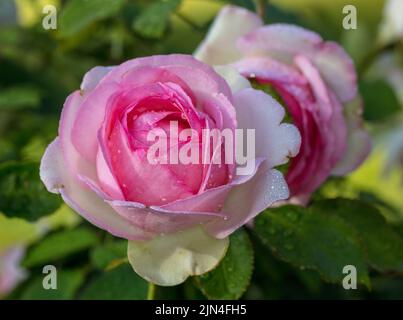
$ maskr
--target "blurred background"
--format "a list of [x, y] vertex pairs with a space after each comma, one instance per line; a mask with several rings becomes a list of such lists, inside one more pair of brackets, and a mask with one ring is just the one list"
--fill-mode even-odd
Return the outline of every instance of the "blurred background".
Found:
[[[0, 0], [0, 298], [9, 299], [142, 299], [146, 297], [147, 283], [134, 274], [125, 259], [126, 241], [117, 239], [83, 221], [55, 196], [47, 193], [41, 183], [38, 174], [39, 161], [47, 145], [56, 135], [61, 108], [68, 94], [78, 88], [85, 72], [96, 65], [114, 65], [135, 57], [157, 54], [180, 53], [191, 54], [205, 35], [215, 15], [223, 5], [230, 3], [256, 10], [254, 0], [217, 1], [212, 0]], [[353, 197], [374, 203], [398, 234], [403, 234], [403, 0], [388, 1], [380, 0], [269, 0], [265, 14], [266, 23], [280, 22], [297, 24], [315, 30], [326, 39], [340, 42], [353, 58], [359, 74], [360, 87], [365, 103], [364, 119], [374, 139], [374, 148], [370, 157], [360, 169], [345, 179], [330, 179], [317, 193], [317, 197]], [[255, 242], [255, 269], [251, 285], [242, 298], [250, 299], [311, 298], [381, 298], [403, 298], [403, 280], [401, 273], [372, 274], [372, 290], [362, 287], [357, 290], [345, 291], [338, 285], [323, 282], [315, 272], [294, 267], [274, 257], [271, 251]], [[157, 288], [157, 298], [204, 298], [194, 281], [188, 280], [185, 284], [174, 288]], [[46, 263], [58, 267], [58, 290], [42, 290], [42, 268]], [[353, 4], [357, 9], [358, 29], [346, 31], [343, 26], [343, 6]], [[57, 8], [57, 29], [44, 30], [42, 22], [49, 12], [43, 12], [43, 7], [50, 4]], [[5, 273], [14, 275], [6, 281]]]

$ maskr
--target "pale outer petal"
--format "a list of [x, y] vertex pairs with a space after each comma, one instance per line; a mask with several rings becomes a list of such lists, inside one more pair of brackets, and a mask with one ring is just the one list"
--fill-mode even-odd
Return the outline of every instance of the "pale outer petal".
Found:
[[84, 76], [83, 80], [81, 84], [80, 89], [86, 92], [93, 90], [106, 74], [114, 68], [113, 66], [107, 67], [100, 66], [96, 66], [87, 72]]
[[230, 87], [233, 94], [234, 94], [243, 89], [250, 88], [251, 86], [250, 82], [238, 72], [235, 68], [228, 65], [224, 65], [226, 66], [214, 66], [214, 70], [225, 79]]
[[95, 225], [110, 232], [111, 234], [128, 239], [143, 239], [150, 238], [151, 235], [139, 229], [120, 216], [104, 201], [93, 192], [87, 189], [75, 179], [66, 172], [66, 166], [63, 160], [61, 151], [59, 138], [56, 138], [48, 147], [42, 159], [40, 169], [40, 176], [46, 187], [50, 191], [54, 193], [61, 193], [64, 201], [72, 208], [89, 221]]
[[128, 248], [128, 258], [134, 270], [142, 277], [148, 281], [161, 286], [173, 286], [184, 282], [189, 276], [200, 275], [209, 271], [216, 267], [225, 254], [229, 244], [229, 238], [217, 239], [208, 235], [201, 227], [198, 227], [173, 234], [163, 235], [148, 241], [129, 241]]
[[337, 164], [331, 173], [335, 176], [343, 176], [355, 170], [361, 165], [371, 152], [372, 146], [372, 140], [370, 136], [363, 126], [362, 113], [362, 99], [358, 96], [344, 107], [347, 124], [348, 133], [347, 134], [347, 149], [342, 159]]
[[255, 140], [256, 158], [262, 157], [267, 159], [268, 165], [271, 168], [286, 163], [290, 157], [296, 156], [299, 151], [301, 143], [301, 137], [299, 131], [294, 125], [286, 123], [281, 123], [285, 114], [284, 108], [274, 99], [270, 96], [259, 90], [251, 89], [245, 89], [234, 95], [234, 102], [237, 114], [238, 128], [243, 129], [255, 129]]
[[217, 16], [206, 37], [195, 52], [194, 56], [198, 59], [210, 65], [220, 65], [233, 62], [242, 57], [236, 46], [236, 42], [238, 38], [263, 25], [263, 23], [259, 16], [245, 9], [239, 7], [228, 5], [223, 8]]

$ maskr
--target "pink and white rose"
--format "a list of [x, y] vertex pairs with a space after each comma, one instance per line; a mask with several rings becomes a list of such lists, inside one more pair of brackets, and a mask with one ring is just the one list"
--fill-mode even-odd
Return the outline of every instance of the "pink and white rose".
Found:
[[279, 95], [294, 123], [301, 132], [302, 139], [301, 150], [297, 157], [293, 158], [287, 171], [286, 178], [294, 202], [305, 204], [311, 195], [330, 175], [341, 176], [355, 170], [364, 160], [371, 150], [371, 140], [362, 125], [362, 104], [357, 91], [357, 77], [352, 60], [337, 43], [324, 41], [318, 34], [294, 25], [282, 24], [265, 25], [260, 17], [250, 11], [234, 6], [225, 6], [218, 15], [207, 36], [195, 53], [196, 58], [211, 65], [232, 65], [243, 75], [261, 85], [269, 87]]
[[[134, 270], [146, 279], [160, 285], [175, 285], [184, 281], [190, 275], [202, 274], [214, 268], [226, 252], [229, 235], [275, 202], [289, 198], [287, 185], [281, 173], [272, 168], [287, 162], [288, 158], [297, 154], [300, 146], [300, 134], [294, 125], [281, 123], [286, 111], [273, 99], [263, 92], [252, 89], [249, 82], [229, 67], [214, 69], [190, 56], [182, 55], [168, 55], [134, 59], [114, 67], [95, 67], [85, 75], [81, 87], [67, 98], [62, 111], [58, 136], [48, 147], [43, 157], [40, 170], [41, 178], [50, 192], [60, 193], [66, 203], [93, 224], [115, 235], [129, 240], [128, 256]], [[146, 157], [151, 145], [146, 136], [152, 130], [158, 129], [170, 136], [169, 123], [175, 120], [181, 129], [193, 129], [198, 135], [203, 128], [230, 129], [255, 129], [256, 147], [255, 169], [250, 175], [237, 175], [237, 164], [151, 164]]]

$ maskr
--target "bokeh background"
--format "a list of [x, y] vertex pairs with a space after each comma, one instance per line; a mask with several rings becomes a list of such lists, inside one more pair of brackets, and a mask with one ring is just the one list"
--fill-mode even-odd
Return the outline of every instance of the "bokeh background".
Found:
[[[220, 1], [212, 0], [65, 0], [0, 0], [0, 275], [15, 272], [16, 284], [1, 284], [8, 289], [0, 293], [3, 299], [145, 299], [147, 292], [147, 283], [134, 274], [126, 260], [126, 242], [115, 238], [85, 222], [61, 202], [58, 196], [47, 194], [38, 177], [39, 161], [47, 145], [56, 135], [61, 108], [67, 95], [78, 87], [85, 72], [97, 65], [114, 65], [135, 57], [156, 54], [181, 53], [191, 54], [205, 35], [215, 15], [224, 4], [231, 3], [255, 10], [255, 3], [251, 0]], [[280, 22], [297, 24], [315, 30], [326, 39], [340, 42], [354, 59], [359, 75], [360, 87], [365, 103], [364, 117], [367, 127], [374, 139], [374, 148], [370, 157], [360, 169], [346, 178], [329, 180], [314, 197], [337, 197], [358, 198], [376, 205], [396, 233], [403, 236], [403, 4], [400, 11], [388, 10], [385, 0], [269, 0], [265, 14], [266, 23]], [[242, 297], [248, 299], [313, 298], [367, 299], [403, 298], [403, 272], [371, 273], [371, 289], [359, 286], [358, 290], [343, 290], [340, 284], [331, 284], [322, 280], [316, 272], [295, 267], [278, 259], [271, 251], [252, 237], [255, 248], [255, 268], [250, 287]], [[174, 288], [157, 288], [156, 298], [191, 299], [205, 298], [193, 280], [189, 279], [185, 284]], [[58, 268], [58, 290], [44, 290], [42, 286], [42, 267], [48, 263]], [[354, 30], [344, 30], [342, 8], [349, 4], [357, 6], [358, 28]], [[57, 9], [57, 30], [46, 30], [42, 27], [43, 7], [52, 3]], [[403, 246], [399, 252], [403, 271]]]

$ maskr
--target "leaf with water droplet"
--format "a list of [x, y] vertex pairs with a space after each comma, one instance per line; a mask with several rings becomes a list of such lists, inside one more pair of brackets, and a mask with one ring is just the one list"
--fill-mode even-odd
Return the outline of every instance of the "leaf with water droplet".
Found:
[[[328, 215], [310, 209], [289, 205], [267, 210], [255, 219], [255, 231], [264, 244], [268, 246], [279, 258], [296, 266], [316, 270], [325, 281], [340, 283], [345, 275], [342, 271], [345, 265], [353, 265], [357, 267], [358, 282], [370, 288], [370, 282], [365, 254], [358, 236], [355, 230], [343, 220], [336, 216]], [[274, 228], [278, 232], [271, 232]]]
[[230, 245], [226, 255], [219, 265], [212, 271], [204, 275], [195, 278], [197, 285], [206, 296], [210, 299], [239, 299], [248, 288], [252, 274], [253, 268], [253, 249], [249, 237], [245, 230], [241, 229], [230, 236]]

